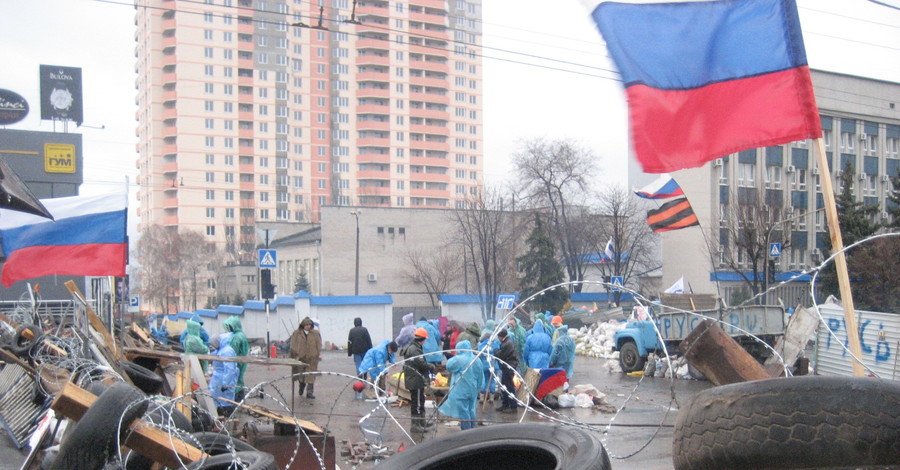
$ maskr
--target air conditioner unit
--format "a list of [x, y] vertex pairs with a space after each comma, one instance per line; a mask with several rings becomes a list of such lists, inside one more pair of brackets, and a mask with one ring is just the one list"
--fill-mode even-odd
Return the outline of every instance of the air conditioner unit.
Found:
[[842, 170], [838, 170], [834, 171], [834, 177], [839, 178], [842, 176]]
[[723, 159], [719, 158], [713, 161], [713, 166], [716, 167], [721, 167], [723, 164]]
[[376, 282], [377, 280], [377, 275], [374, 273], [369, 273], [367, 276], [367, 280], [370, 282]]
[[882, 211], [881, 214], [881, 219], [883, 220], [887, 220], [889, 217], [889, 213], [886, 211]]
[[860, 181], [868, 179], [867, 178], [867, 174], [865, 173], [859, 173], [857, 176]]
[[791, 165], [787, 167], [786, 170], [787, 173], [792, 173], [796, 171], [796, 167], [793, 165]]
[[859, 133], [859, 140], [862, 141], [866, 141], [868, 137], [869, 136], [865, 133], [861, 133], [860, 135]]
[[823, 255], [820, 249], [816, 248], [812, 250], [811, 255], [813, 262], [817, 263], [822, 261], [823, 259]]
[[811, 174], [814, 175], [819, 175], [819, 168], [814, 168], [811, 170]]
[[881, 175], [881, 181], [884, 182], [889, 182], [890, 180], [890, 176], [888, 175]]

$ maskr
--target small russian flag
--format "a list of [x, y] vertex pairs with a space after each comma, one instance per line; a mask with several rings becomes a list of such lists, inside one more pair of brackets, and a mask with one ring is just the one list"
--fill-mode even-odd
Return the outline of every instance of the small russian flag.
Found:
[[643, 188], [634, 191], [636, 195], [643, 198], [650, 199], [665, 199], [684, 195], [684, 192], [674, 179], [668, 173], [663, 173], [655, 180]]

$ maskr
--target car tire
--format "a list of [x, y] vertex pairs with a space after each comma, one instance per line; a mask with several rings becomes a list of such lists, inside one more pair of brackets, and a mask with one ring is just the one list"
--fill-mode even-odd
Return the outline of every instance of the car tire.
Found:
[[187, 470], [231, 470], [239, 468], [247, 470], [277, 470], [278, 468], [274, 456], [268, 453], [257, 451], [246, 451], [233, 454], [227, 453], [214, 456], [193, 462], [187, 466]]
[[[42, 342], [43, 332], [41, 328], [35, 325], [20, 325], [16, 330], [15, 335], [11, 343], [6, 346], [11, 352], [20, 358], [27, 360], [30, 359], [30, 354], [33, 347]], [[30, 331], [33, 338], [29, 339], [24, 336], [25, 331]]]
[[124, 360], [119, 362], [125, 372], [137, 388], [149, 395], [159, 394], [163, 386], [163, 381], [161, 377], [154, 372], [133, 362]]
[[[109, 387], [84, 414], [61, 445], [59, 453], [52, 466], [52, 470], [66, 470], [70, 469], [89, 470], [101, 470], [109, 458], [116, 454], [120, 438], [124, 437], [130, 423], [145, 413], [149, 405], [143, 392], [123, 382], [119, 382]], [[122, 435], [118, 434], [120, 420], [122, 424]]]
[[214, 456], [229, 453], [233, 450], [236, 452], [249, 452], [258, 451], [255, 447], [245, 442], [227, 434], [214, 432], [195, 432], [187, 441], [195, 445], [206, 453]]
[[643, 370], [645, 359], [640, 354], [636, 345], [633, 341], [626, 341], [619, 349], [619, 362], [622, 369], [625, 373]]
[[676, 470], [739, 469], [766, 468], [770, 469], [851, 468], [900, 464], [900, 383], [868, 377], [839, 377], [804, 376], [800, 377], [767, 379], [721, 386], [698, 393], [677, 415], [673, 436], [673, 457]]
[[521, 468], [540, 469], [595, 470], [610, 470], [610, 459], [598, 438], [583, 429], [550, 423], [528, 423], [524, 424], [504, 424], [472, 429], [419, 444], [387, 459], [374, 468], [381, 470], [454, 470], [468, 468], [516, 469]]

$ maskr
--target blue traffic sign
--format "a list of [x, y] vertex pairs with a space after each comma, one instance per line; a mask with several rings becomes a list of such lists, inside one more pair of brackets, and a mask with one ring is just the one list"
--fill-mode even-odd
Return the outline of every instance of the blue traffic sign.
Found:
[[495, 309], [513, 309], [515, 300], [515, 295], [498, 295], [498, 301]]
[[260, 249], [258, 252], [258, 268], [277, 268], [277, 257], [276, 250], [272, 249]]
[[140, 296], [134, 295], [136, 296], [131, 296], [129, 300], [129, 306], [132, 307], [139, 307], [140, 305]]
[[772, 257], [779, 257], [781, 256], [782, 248], [782, 244], [780, 243], [770, 243], [769, 246], [769, 256]]
[[610, 283], [612, 284], [611, 289], [613, 291], [621, 291], [621, 289], [624, 285], [624, 278], [621, 276], [611, 276], [610, 279]]

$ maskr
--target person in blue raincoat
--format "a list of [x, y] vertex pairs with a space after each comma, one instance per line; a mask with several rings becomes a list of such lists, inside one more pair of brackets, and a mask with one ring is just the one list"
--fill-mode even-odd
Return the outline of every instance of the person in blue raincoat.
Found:
[[394, 341], [402, 348], [408, 345], [412, 342], [414, 332], [416, 328], [414, 321], [414, 313], [410, 312], [402, 317], [403, 326]]
[[[491, 336], [492, 330], [484, 329], [481, 340], [478, 346], [478, 350], [484, 352], [478, 357], [482, 363], [482, 367], [484, 378], [484, 382], [482, 386], [482, 391], [489, 393], [495, 393], [497, 386], [497, 382], [500, 376], [500, 364], [495, 360], [489, 360], [489, 356], [495, 355], [500, 347], [500, 343], [496, 338], [488, 345], [488, 340]], [[491, 381], [492, 376], [497, 378]]]
[[[215, 402], [218, 414], [226, 417], [230, 416], [234, 409], [234, 405], [219, 399], [223, 398], [228, 400], [235, 401], [235, 395], [239, 373], [237, 363], [233, 362], [213, 361], [213, 372], [209, 384], [210, 392]], [[211, 341], [211, 345], [216, 347], [215, 355], [221, 357], [232, 357], [236, 356], [235, 352], [230, 343], [231, 343], [234, 333], [230, 332], [225, 332], [216, 337]]]
[[440, 338], [440, 334], [438, 328], [430, 321], [423, 317], [415, 326], [418, 328], [423, 328], [428, 332], [428, 336], [423, 344], [423, 353], [424, 351], [426, 361], [430, 363], [440, 363], [444, 358], [443, 354], [437, 354], [441, 351]]
[[[200, 325], [199, 330], [199, 336], [204, 344], [208, 346], [210, 338], [209, 334], [207, 332], [203, 326], [204, 324], [199, 314], [195, 312], [189, 320], [196, 322]], [[186, 339], [185, 338], [188, 333], [187, 327], [181, 332], [179, 340], [183, 347]]]
[[554, 345], [550, 357], [550, 368], [560, 368], [566, 370], [567, 379], [571, 379], [572, 375], [575, 356], [575, 343], [569, 335], [567, 325], [561, 324], [557, 329], [558, 336]]
[[[399, 347], [395, 341], [385, 340], [367, 351], [357, 371], [359, 376], [364, 379], [367, 373], [370, 381], [375, 381], [389, 365], [395, 363], [396, 353]], [[383, 383], [385, 377], [380, 377], [379, 388]]]
[[552, 339], [545, 326], [543, 320], [536, 320], [535, 325], [529, 330], [525, 345], [524, 356], [524, 361], [529, 368], [538, 369], [547, 368], [550, 363], [550, 357], [552, 350]]
[[476, 360], [469, 341], [465, 340], [456, 344], [457, 354], [447, 361], [447, 369], [451, 374], [450, 390], [447, 398], [439, 408], [440, 413], [460, 420], [460, 429], [464, 430], [474, 428], [476, 424], [477, 412], [477, 401], [479, 393], [483, 386], [484, 377], [480, 364]]

